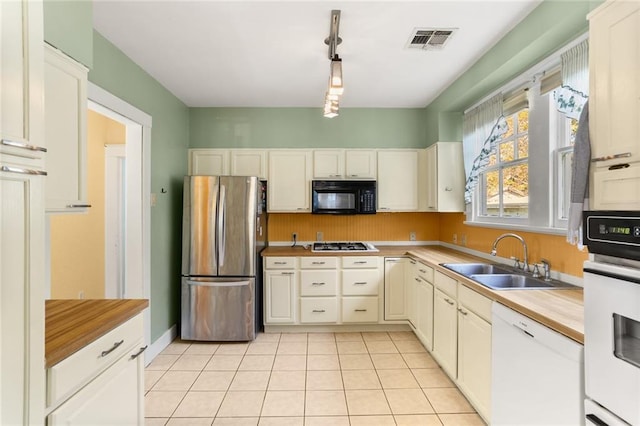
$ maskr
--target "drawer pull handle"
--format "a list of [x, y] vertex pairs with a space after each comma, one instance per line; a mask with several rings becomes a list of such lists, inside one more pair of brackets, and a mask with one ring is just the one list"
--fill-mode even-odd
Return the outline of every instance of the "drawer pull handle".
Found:
[[366, 261], [355, 261], [354, 264], [365, 264], [368, 262]]
[[419, 272], [424, 273], [428, 272], [424, 269], [419, 269]]
[[627, 158], [632, 156], [632, 152], [625, 152], [627, 153], [623, 153], [605, 156], [594, 158], [590, 161], [595, 163], [596, 162], [605, 161], [613, 159], [623, 158]]
[[101, 352], [101, 357], [105, 357], [116, 349], [125, 342], [122, 339], [121, 341], [114, 343], [113, 347], [107, 350]]
[[46, 148], [28, 144], [26, 143], [10, 140], [6, 139], [2, 139], [1, 141], [2, 145], [4, 145], [19, 148], [28, 150], [33, 151], [47, 152]]
[[65, 207], [69, 208], [90, 208], [93, 206], [90, 204], [70, 204]]
[[458, 308], [458, 310], [461, 314], [466, 316], [468, 313], [462, 309], [460, 308]]
[[327, 284], [324, 282], [313, 282], [312, 285], [315, 286], [322, 286]]
[[147, 345], [144, 345], [146, 346], [140, 348], [138, 352], [132, 355], [131, 355], [130, 359], [132, 360], [136, 358], [142, 354], [147, 348]]
[[325, 311], [324, 309], [318, 310], [315, 309], [311, 312], [316, 313], [324, 313]]
[[367, 312], [367, 309], [355, 309], [355, 312]]
[[312, 264], [315, 265], [323, 265], [326, 263], [323, 261], [313, 261]]
[[421, 279], [416, 277], [415, 280], [417, 282], [421, 282]]
[[291, 272], [282, 272], [281, 275], [292, 275], [295, 273]]
[[366, 282], [354, 282], [354, 285], [365, 285], [368, 283]]
[[450, 305], [454, 305], [454, 302], [447, 298], [443, 299]]
[[287, 262], [283, 261], [275, 261], [274, 264], [277, 265], [286, 265]]
[[0, 169], [0, 171], [21, 174], [33, 175], [46, 176], [48, 172], [36, 170], [10, 166], [5, 166], [3, 165]]

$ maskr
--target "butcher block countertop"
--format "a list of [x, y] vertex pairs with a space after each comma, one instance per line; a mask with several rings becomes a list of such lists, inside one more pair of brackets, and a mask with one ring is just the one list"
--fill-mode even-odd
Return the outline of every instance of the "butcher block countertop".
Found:
[[583, 289], [579, 287], [575, 289], [549, 290], [493, 290], [439, 265], [443, 263], [464, 263], [473, 262], [488, 263], [485, 259], [480, 258], [440, 246], [376, 246], [380, 252], [360, 252], [340, 253], [332, 252], [314, 253], [300, 246], [294, 247], [270, 246], [262, 252], [262, 256], [334, 256], [338, 255], [409, 256], [415, 259], [423, 261], [431, 266], [436, 270], [457, 280], [466, 286], [485, 296], [506, 306], [584, 345], [584, 322]]
[[129, 299], [69, 300], [45, 300], [45, 367], [49, 368], [56, 364], [98, 338], [136, 315], [150, 305], [147, 299]]

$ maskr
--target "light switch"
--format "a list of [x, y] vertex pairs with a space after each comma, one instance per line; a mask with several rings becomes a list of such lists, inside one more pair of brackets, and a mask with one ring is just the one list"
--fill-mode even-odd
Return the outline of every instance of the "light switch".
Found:
[[151, 193], [150, 199], [150, 203], [151, 207], [152, 207], [156, 206], [157, 202], [157, 194], [155, 193]]

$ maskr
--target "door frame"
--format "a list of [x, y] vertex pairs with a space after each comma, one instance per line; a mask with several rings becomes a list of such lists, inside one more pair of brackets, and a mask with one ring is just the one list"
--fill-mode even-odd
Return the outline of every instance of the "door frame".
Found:
[[[151, 244], [150, 240], [151, 220], [151, 138], [152, 116], [124, 101], [93, 83], [89, 81], [87, 90], [89, 103], [91, 109], [125, 125], [126, 129], [127, 150], [129, 150], [130, 141], [139, 141], [141, 145], [141, 161], [142, 165], [141, 176], [137, 177], [141, 180], [142, 196], [140, 201], [142, 214], [140, 242], [142, 259], [140, 274], [142, 278], [141, 286], [129, 288], [125, 296], [129, 298], [143, 298], [149, 300], [149, 308], [144, 311], [144, 333], [146, 346], [151, 344], [151, 320], [150, 264], [150, 252]], [[145, 354], [145, 365], [150, 362], [146, 352]]]

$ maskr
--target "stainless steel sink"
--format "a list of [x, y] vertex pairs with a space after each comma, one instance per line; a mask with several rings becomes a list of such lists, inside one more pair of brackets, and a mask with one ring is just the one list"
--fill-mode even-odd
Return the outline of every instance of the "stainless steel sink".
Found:
[[535, 289], [539, 290], [544, 289], [549, 290], [553, 289], [572, 288], [575, 286], [557, 281], [546, 281], [525, 275], [513, 274], [473, 274], [468, 277], [479, 283], [495, 290], [518, 289]]
[[453, 271], [465, 276], [470, 277], [471, 275], [488, 274], [508, 274], [512, 273], [512, 271], [500, 266], [492, 264], [480, 263], [443, 263], [442, 266]]

